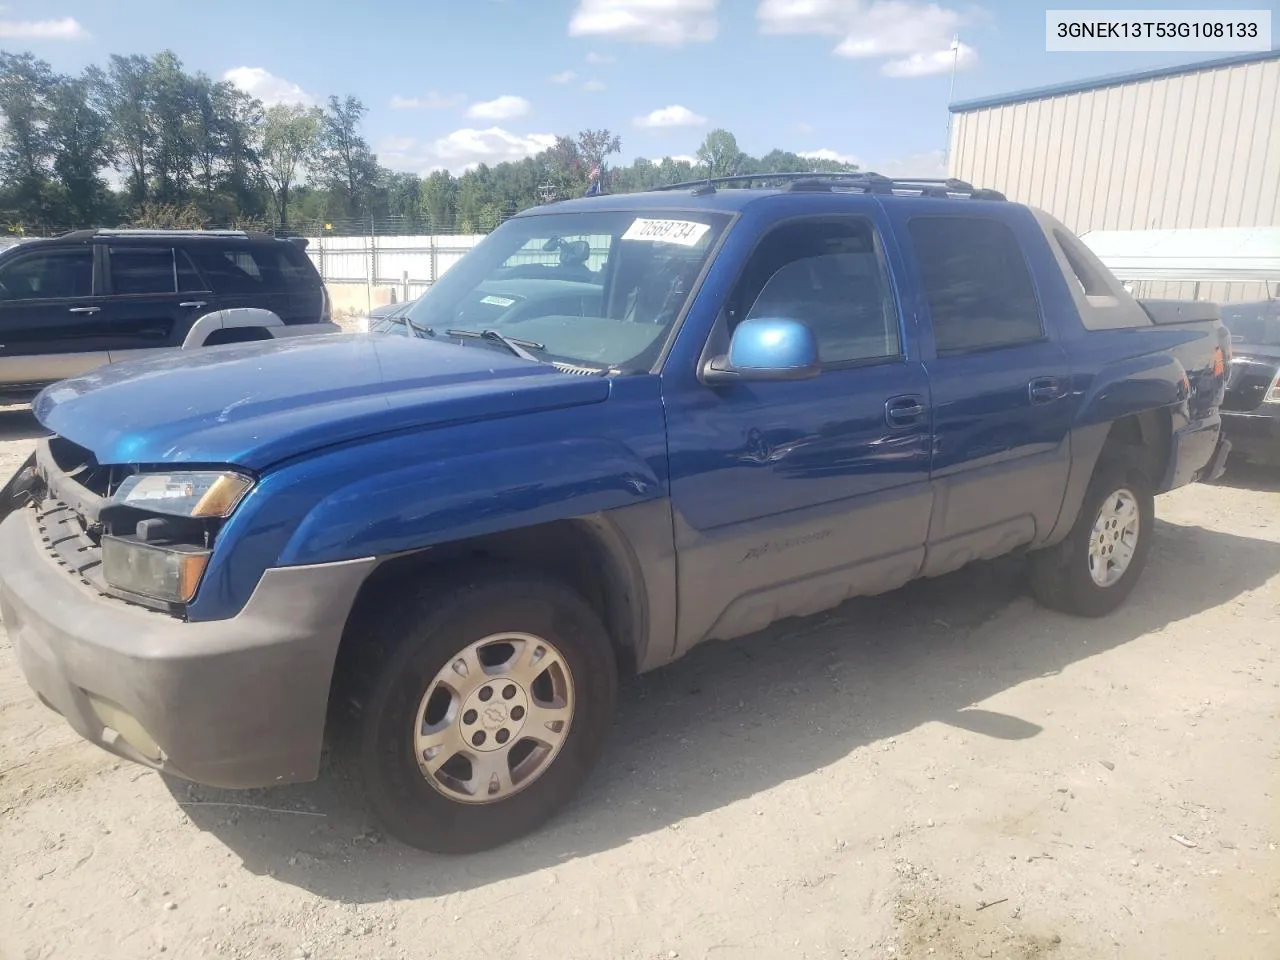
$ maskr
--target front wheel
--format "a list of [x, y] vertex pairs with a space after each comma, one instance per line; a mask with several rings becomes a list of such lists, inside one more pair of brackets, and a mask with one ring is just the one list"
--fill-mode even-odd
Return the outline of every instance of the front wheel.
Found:
[[1154, 525], [1154, 496], [1149, 482], [1141, 472], [1123, 460], [1101, 460], [1089, 485], [1076, 522], [1067, 537], [1057, 545], [1030, 555], [1030, 581], [1033, 594], [1046, 607], [1079, 616], [1100, 617], [1118, 608], [1132, 592], [1147, 561]]
[[482, 574], [468, 581], [441, 583], [370, 621], [369, 652], [382, 654], [366, 661], [367, 685], [353, 748], [370, 803], [391, 834], [411, 846], [439, 853], [471, 853], [499, 846], [535, 829], [569, 802], [598, 759], [611, 720], [616, 696], [616, 666], [611, 644], [597, 615], [581, 597], [557, 581], [520, 573]]

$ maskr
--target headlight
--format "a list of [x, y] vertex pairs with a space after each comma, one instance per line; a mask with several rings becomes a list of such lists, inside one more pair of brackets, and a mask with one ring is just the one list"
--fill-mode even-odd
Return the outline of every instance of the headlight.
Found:
[[113, 496], [113, 501], [153, 512], [193, 518], [221, 518], [229, 516], [254, 483], [250, 478], [234, 472], [176, 472], [159, 474], [134, 474], [124, 481]]
[[211, 551], [193, 546], [175, 545], [162, 547], [112, 536], [103, 536], [101, 543], [102, 553], [102, 574], [107, 583], [119, 589], [142, 596], [178, 603], [186, 603], [193, 598], [209, 559]]

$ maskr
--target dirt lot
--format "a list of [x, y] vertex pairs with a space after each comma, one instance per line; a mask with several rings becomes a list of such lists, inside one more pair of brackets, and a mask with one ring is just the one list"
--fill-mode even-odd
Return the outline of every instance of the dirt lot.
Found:
[[[628, 685], [610, 754], [577, 804], [546, 830], [505, 850], [463, 860], [428, 857], [382, 838], [349, 789], [329, 778], [302, 788], [231, 795], [170, 781], [81, 744], [23, 685], [6, 638], [0, 642], [0, 958], [47, 958], [520, 958], [1073, 958], [1277, 960], [1280, 943], [1280, 478], [1244, 472], [1223, 486], [1196, 486], [1161, 499], [1153, 560], [1131, 604], [1109, 619], [1089, 623], [1047, 613], [1023, 596], [1016, 562], [985, 565], [732, 644], [708, 646], [678, 665]], [[34, 430], [25, 412], [0, 412], [0, 471], [6, 476], [30, 448]]]

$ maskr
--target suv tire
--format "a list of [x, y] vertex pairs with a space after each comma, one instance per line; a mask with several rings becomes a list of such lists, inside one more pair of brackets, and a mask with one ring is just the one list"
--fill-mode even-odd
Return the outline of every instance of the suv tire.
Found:
[[350, 768], [358, 772], [370, 804], [391, 835], [413, 847], [439, 853], [464, 854], [495, 848], [530, 832], [561, 810], [574, 796], [599, 758], [613, 715], [618, 681], [613, 647], [597, 614], [579, 595], [557, 580], [518, 571], [481, 571], [446, 580], [383, 607], [353, 626], [362, 635], [347, 638], [360, 644], [354, 691], [359, 710], [357, 723], [344, 739]]
[[1077, 519], [1067, 537], [1056, 545], [1029, 555], [1029, 577], [1033, 596], [1046, 607], [1078, 616], [1101, 617], [1117, 609], [1130, 595], [1145, 568], [1154, 531], [1154, 497], [1149, 479], [1126, 459], [1103, 456], [1094, 471]]

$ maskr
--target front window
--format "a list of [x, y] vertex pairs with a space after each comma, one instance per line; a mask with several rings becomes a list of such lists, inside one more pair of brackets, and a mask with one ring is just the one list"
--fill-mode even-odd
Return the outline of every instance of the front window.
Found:
[[[728, 219], [724, 214], [617, 211], [549, 214], [510, 219], [449, 270], [407, 311], [408, 329], [419, 336], [449, 337], [449, 330], [477, 334], [490, 331], [519, 342], [541, 359], [629, 371], [651, 368]], [[489, 346], [485, 340], [462, 337], [463, 342]]]
[[93, 273], [93, 253], [87, 246], [72, 250], [57, 250], [34, 252], [8, 260], [0, 269], [0, 300], [56, 300], [88, 297], [92, 295]]

